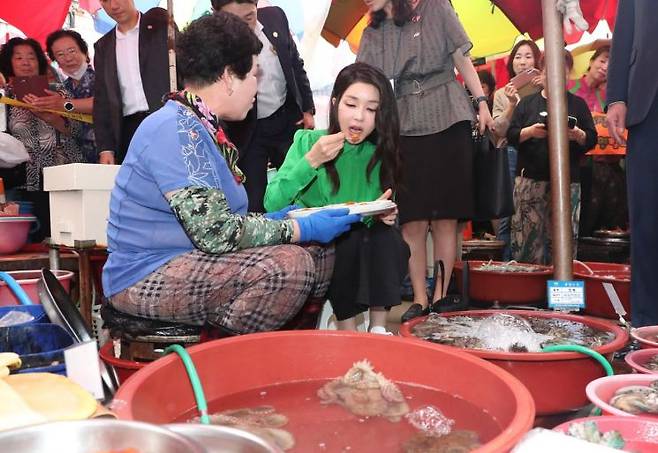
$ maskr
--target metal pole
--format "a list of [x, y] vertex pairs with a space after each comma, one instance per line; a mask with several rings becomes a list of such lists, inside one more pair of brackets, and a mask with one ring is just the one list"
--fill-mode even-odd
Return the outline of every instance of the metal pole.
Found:
[[172, 92], [177, 90], [177, 76], [176, 63], [175, 40], [175, 26], [173, 4], [173, 0], [167, 0], [168, 20], [168, 55], [169, 69], [170, 91]]
[[572, 280], [572, 235], [570, 193], [569, 149], [567, 135], [567, 106], [566, 101], [564, 43], [561, 15], [556, 9], [556, 0], [542, 0], [544, 38], [545, 42], [546, 84], [548, 96], [550, 174], [553, 243], [552, 250], [554, 269], [554, 279], [559, 280]]

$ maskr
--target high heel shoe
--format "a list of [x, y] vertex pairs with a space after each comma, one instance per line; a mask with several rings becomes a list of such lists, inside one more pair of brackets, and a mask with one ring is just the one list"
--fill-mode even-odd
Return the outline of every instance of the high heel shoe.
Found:
[[[435, 301], [429, 306], [429, 311], [433, 313], [442, 313], [466, 310], [469, 305], [467, 300], [458, 295], [447, 295]], [[442, 260], [438, 260], [435, 264], [434, 269], [434, 280], [436, 285], [437, 277], [440, 277], [441, 287], [441, 293], [442, 295], [444, 290], [445, 270], [444, 264]], [[440, 276], [436, 275], [439, 270]]]
[[411, 320], [418, 317], [425, 316], [429, 315], [430, 311], [430, 306], [424, 307], [420, 304], [416, 303], [413, 303], [401, 317], [401, 322], [403, 323]]

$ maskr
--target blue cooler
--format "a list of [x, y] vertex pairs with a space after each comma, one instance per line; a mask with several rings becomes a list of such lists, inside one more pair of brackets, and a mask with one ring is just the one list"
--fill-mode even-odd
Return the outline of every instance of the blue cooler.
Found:
[[11, 312], [19, 312], [26, 313], [32, 316], [33, 319], [20, 324], [15, 324], [11, 326], [18, 326], [41, 323], [49, 323], [50, 321], [46, 314], [44, 309], [42, 305], [38, 305], [24, 305], [4, 306], [0, 306], [0, 319]]
[[22, 365], [17, 373], [40, 372], [47, 372], [66, 375], [66, 368], [64, 358], [64, 349], [74, 344], [73, 339], [65, 329], [55, 324], [28, 324], [24, 325], [0, 328], [0, 352], [15, 352], [21, 357]]

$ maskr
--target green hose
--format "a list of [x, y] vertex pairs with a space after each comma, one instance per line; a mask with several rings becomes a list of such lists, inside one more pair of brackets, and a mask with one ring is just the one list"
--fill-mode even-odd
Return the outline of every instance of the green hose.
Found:
[[[613, 368], [606, 358], [598, 352], [586, 347], [578, 345], [555, 345], [551, 346], [548, 346], [542, 349], [542, 352], [578, 352], [590, 356], [599, 362], [603, 367], [607, 375], [610, 376], [614, 375]], [[596, 407], [591, 414], [599, 417], [602, 413], [600, 408]]]
[[589, 348], [579, 345], [555, 345], [551, 346], [548, 346], [542, 349], [542, 352], [578, 352], [590, 356], [596, 360], [602, 365], [608, 376], [614, 375], [613, 369], [611, 365], [604, 356], [597, 352]]
[[167, 347], [164, 351], [165, 355], [173, 352], [179, 355], [186, 371], [192, 387], [197, 405], [200, 415], [200, 420], [201, 424], [208, 425], [210, 424], [210, 419], [208, 413], [207, 403], [202, 385], [191, 357], [184, 347], [175, 344]]

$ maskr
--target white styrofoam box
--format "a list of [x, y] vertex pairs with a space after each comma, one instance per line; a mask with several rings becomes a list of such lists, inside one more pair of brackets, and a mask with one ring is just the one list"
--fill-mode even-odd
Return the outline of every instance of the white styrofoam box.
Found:
[[120, 166], [116, 165], [108, 165], [75, 163], [44, 168], [44, 190], [49, 192], [50, 206], [51, 243], [72, 246], [75, 240], [95, 240], [97, 245], [103, 246], [107, 245], [107, 221], [109, 214], [110, 195]]

